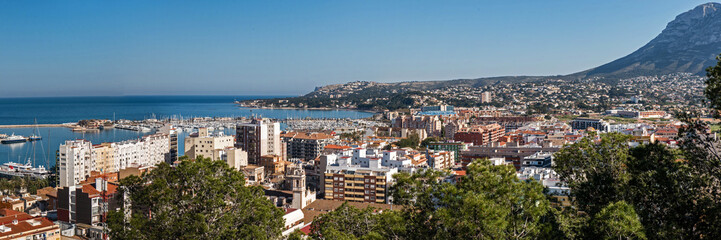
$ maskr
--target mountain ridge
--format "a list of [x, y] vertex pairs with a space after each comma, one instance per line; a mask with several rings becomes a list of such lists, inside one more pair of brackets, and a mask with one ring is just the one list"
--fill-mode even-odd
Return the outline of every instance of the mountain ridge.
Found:
[[667, 24], [666, 28], [657, 36], [639, 49], [621, 58], [589, 70], [585, 76], [611, 76], [632, 77], [644, 75], [659, 75], [684, 72], [703, 75], [706, 68], [716, 63], [715, 57], [721, 52], [721, 4], [710, 2], [696, 7], [679, 15], [673, 20]]
[[[628, 79], [646, 76], [659, 76], [680, 73], [689, 73], [704, 76], [706, 67], [716, 65], [716, 57], [721, 51], [721, 4], [712, 2], [697, 6], [690, 10], [680, 14], [667, 24], [665, 29], [654, 38], [634, 52], [610, 62], [590, 69], [566, 75], [544, 76], [504, 76], [469, 79], [462, 79], [427, 81], [409, 81], [385, 83], [369, 81], [357, 81], [339, 84], [333, 84], [317, 87], [311, 92], [300, 97], [285, 99], [300, 106], [313, 105], [317, 106], [340, 105], [345, 102], [391, 101], [388, 99], [408, 99], [413, 92], [433, 90], [448, 88], [475, 88], [487, 86], [493, 84], [509, 84], [540, 81], [600, 81], [608, 83], [615, 83], [622, 79]], [[253, 104], [260, 105], [278, 100], [259, 100]]]

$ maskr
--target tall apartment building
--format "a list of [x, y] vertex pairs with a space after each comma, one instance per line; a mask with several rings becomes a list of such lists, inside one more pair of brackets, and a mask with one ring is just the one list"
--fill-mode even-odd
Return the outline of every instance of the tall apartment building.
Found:
[[58, 153], [59, 163], [59, 169], [60, 187], [65, 187], [77, 185], [90, 175], [90, 171], [107, 172], [113, 172], [135, 166], [154, 166], [165, 161], [169, 154], [170, 148], [170, 141], [167, 134], [154, 134], [141, 137], [140, 139], [126, 141], [115, 143], [105, 143], [96, 145], [92, 145], [89, 141], [83, 140], [69, 140], [60, 145]]
[[297, 158], [307, 160], [311, 160], [317, 158], [328, 144], [332, 144], [337, 141], [337, 137], [332, 135], [321, 133], [290, 132], [289, 132], [280, 134], [281, 138], [286, 147], [287, 158]]
[[258, 164], [262, 155], [278, 155], [283, 156], [280, 138], [280, 124], [277, 122], [271, 122], [266, 119], [255, 119], [250, 123], [240, 124], [236, 126], [236, 147], [247, 152], [248, 158], [248, 162], [252, 164]]
[[90, 175], [90, 171], [94, 169], [94, 161], [92, 161], [92, 146], [90, 142], [85, 140], [78, 140], [72, 141], [68, 140], [64, 144], [60, 145], [58, 153], [59, 161], [59, 172], [60, 186], [73, 186], [78, 184]]
[[115, 165], [115, 143], [103, 143], [101, 144], [93, 145], [92, 150], [92, 157], [95, 163], [95, 169], [98, 171], [103, 173], [108, 172], [112, 172], [117, 171], [117, 167]]
[[491, 124], [487, 125], [478, 125], [459, 129], [454, 136], [454, 140], [463, 142], [468, 143], [472, 143], [477, 146], [489, 144], [496, 141], [505, 134], [505, 129], [498, 124]]
[[493, 100], [492, 97], [492, 93], [487, 91], [481, 93], [481, 103], [489, 103]]

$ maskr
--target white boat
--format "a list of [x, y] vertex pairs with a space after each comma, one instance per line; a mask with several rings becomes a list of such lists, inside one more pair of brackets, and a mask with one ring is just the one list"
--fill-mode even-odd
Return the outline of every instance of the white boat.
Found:
[[25, 142], [28, 140], [24, 137], [19, 135], [16, 135], [12, 134], [12, 135], [4, 139], [0, 140], [0, 143], [7, 144], [12, 143], [16, 143]]
[[12, 162], [8, 162], [0, 166], [0, 175], [7, 177], [24, 177], [43, 178], [47, 178], [50, 174], [50, 172], [46, 170], [43, 166], [37, 168], [33, 168], [30, 163], [23, 164]]

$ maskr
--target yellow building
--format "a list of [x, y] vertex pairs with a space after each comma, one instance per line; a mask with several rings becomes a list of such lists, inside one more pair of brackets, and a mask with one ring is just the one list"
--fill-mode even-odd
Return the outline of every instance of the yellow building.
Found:
[[112, 143], [101, 143], [103, 144], [94, 145], [92, 149], [92, 158], [95, 162], [95, 169], [102, 173], [112, 172], [116, 172], [117, 170], [115, 167], [115, 151]]

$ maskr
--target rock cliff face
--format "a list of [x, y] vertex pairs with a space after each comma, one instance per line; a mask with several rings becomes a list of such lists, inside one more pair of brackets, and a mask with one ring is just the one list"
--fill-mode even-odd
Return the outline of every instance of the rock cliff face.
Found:
[[721, 53], [721, 3], [706, 3], [679, 15], [672, 21], [668, 25], [658, 36], [636, 51], [622, 58], [588, 71], [586, 76], [603, 75], [616, 75], [622, 77], [629, 77], [641, 75], [655, 75], [682, 72], [688, 72], [703, 75], [705, 68], [716, 63], [715, 57]]

